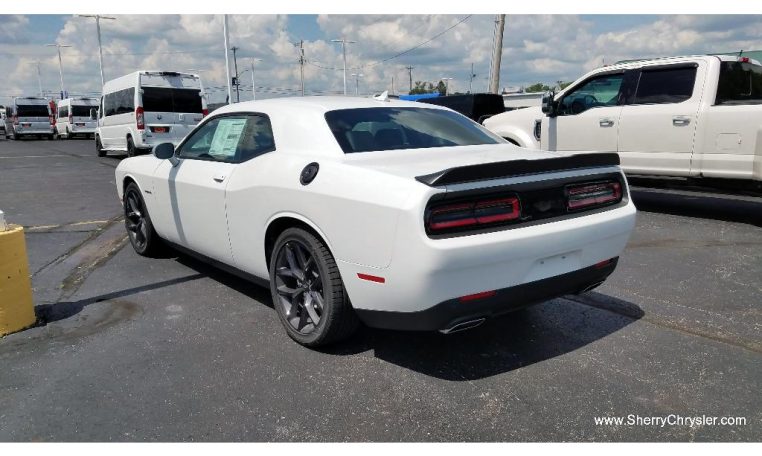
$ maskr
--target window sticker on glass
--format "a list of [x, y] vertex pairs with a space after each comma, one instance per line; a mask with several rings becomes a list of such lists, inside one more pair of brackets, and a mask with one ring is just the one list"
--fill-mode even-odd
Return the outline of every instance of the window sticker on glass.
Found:
[[243, 130], [246, 123], [246, 119], [237, 119], [221, 119], [219, 122], [210, 146], [209, 155], [229, 158], [234, 156]]

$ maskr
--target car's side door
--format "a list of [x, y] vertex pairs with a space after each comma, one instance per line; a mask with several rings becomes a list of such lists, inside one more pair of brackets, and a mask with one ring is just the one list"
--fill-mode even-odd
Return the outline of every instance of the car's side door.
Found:
[[557, 102], [557, 115], [553, 117], [545, 117], [542, 122], [542, 149], [573, 152], [578, 151], [617, 152], [619, 120], [623, 102], [622, 91], [625, 74], [624, 69], [592, 76], [565, 93]]
[[665, 65], [646, 66], [640, 70], [636, 87], [633, 94], [626, 102], [620, 117], [618, 150], [623, 167], [627, 172], [681, 176], [688, 176], [690, 173], [694, 139], [704, 84], [705, 63], [688, 62]]
[[228, 264], [233, 264], [233, 256], [229, 240], [226, 207], [226, 187], [240, 160], [240, 151], [248, 116], [244, 115], [223, 115], [211, 119], [198, 128], [176, 148], [174, 162], [166, 159], [157, 168], [154, 175], [154, 198], [157, 210], [151, 216], [159, 235], [206, 256]]

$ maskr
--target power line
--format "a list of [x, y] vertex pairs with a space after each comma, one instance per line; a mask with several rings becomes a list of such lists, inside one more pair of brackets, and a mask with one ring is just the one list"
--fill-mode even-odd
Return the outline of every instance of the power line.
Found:
[[[387, 58], [366, 64], [355, 67], [347, 68], [349, 70], [356, 70], [376, 66], [397, 58], [421, 47], [433, 41], [463, 23], [470, 19], [474, 15], [468, 15], [453, 25], [439, 33], [428, 39], [427, 40]], [[322, 69], [331, 70], [338, 70], [343, 68], [329, 67], [324, 67], [313, 62], [307, 61], [308, 64]]]

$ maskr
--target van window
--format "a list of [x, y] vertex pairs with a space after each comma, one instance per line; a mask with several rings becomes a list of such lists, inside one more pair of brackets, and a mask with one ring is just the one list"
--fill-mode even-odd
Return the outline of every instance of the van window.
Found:
[[95, 108], [95, 106], [87, 106], [75, 105], [71, 107], [72, 112], [72, 116], [77, 117], [89, 117], [90, 115], [90, 110], [91, 108]]
[[105, 112], [105, 116], [117, 115], [121, 114], [134, 112], [135, 108], [134, 101], [135, 88], [129, 88], [110, 93], [105, 95], [104, 105]]
[[640, 76], [633, 104], [653, 104], [676, 103], [682, 102], [690, 99], [693, 93], [697, 69], [695, 66], [676, 66], [673, 68], [664, 68], [653, 70], [643, 69]]
[[49, 117], [48, 105], [17, 105], [16, 112], [19, 117]]
[[752, 64], [743, 62], [726, 62], [721, 63], [720, 73], [716, 100], [715, 104], [758, 104], [762, 103], [762, 66]]
[[196, 89], [163, 88], [157, 87], [143, 87], [142, 104], [144, 111], [149, 112], [164, 112], [187, 113], [202, 113], [202, 102], [200, 90]]
[[68, 117], [67, 107], [65, 106], [59, 106], [58, 109], [58, 118], [64, 118]]

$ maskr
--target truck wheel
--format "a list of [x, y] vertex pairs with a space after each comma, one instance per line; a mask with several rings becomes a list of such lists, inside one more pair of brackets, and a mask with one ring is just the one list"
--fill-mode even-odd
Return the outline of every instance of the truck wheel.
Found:
[[324, 243], [312, 234], [300, 228], [289, 228], [281, 234], [275, 244], [270, 262], [270, 285], [273, 304], [279, 317], [289, 336], [302, 345], [313, 347], [330, 344], [347, 338], [359, 327], [359, 321], [353, 310], [333, 256]]

